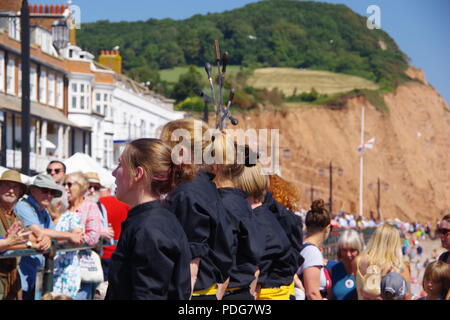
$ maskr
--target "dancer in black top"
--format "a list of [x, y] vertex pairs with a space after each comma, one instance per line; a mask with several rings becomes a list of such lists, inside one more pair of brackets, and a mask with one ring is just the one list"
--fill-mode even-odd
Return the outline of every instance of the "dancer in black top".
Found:
[[[299, 279], [296, 273], [298, 269], [302, 264], [304, 260], [300, 252], [303, 247], [303, 225], [301, 217], [297, 216], [285, 206], [275, 200], [271, 192], [266, 192], [263, 205], [267, 207], [274, 215], [286, 234], [289, 240], [293, 250], [292, 251], [294, 262], [292, 269], [294, 273], [294, 280], [290, 287], [290, 300], [295, 300], [295, 283], [299, 283]], [[273, 190], [276, 194], [287, 202], [290, 203], [295, 200], [285, 188], [288, 187], [285, 183], [271, 183], [283, 179], [277, 176], [271, 175], [269, 178], [269, 190]]]
[[162, 128], [161, 139], [172, 146], [172, 153], [181, 169], [177, 174], [177, 181], [182, 181], [166, 198], [170, 209], [178, 218], [187, 236], [192, 257], [191, 266], [191, 282], [194, 289], [191, 300], [209, 300], [222, 299], [229, 281], [229, 277], [233, 262], [233, 248], [235, 244], [231, 221], [226, 213], [218, 192], [213, 180], [215, 176], [211, 173], [211, 168], [203, 163], [203, 149], [210, 144], [211, 140], [207, 133], [208, 127], [201, 121], [190, 119], [183, 119], [170, 122]]
[[252, 208], [257, 221], [258, 231], [264, 235], [265, 239], [265, 251], [260, 262], [260, 275], [258, 281], [260, 288], [257, 300], [289, 300], [290, 287], [293, 282], [293, 278], [296, 270], [292, 267], [296, 265], [295, 253], [285, 232], [277, 220], [274, 214], [262, 203], [268, 182], [267, 175], [263, 174], [261, 166], [258, 162], [255, 166], [250, 167], [246, 167], [243, 173], [237, 180], [236, 185], [248, 193], [248, 200]]
[[[235, 187], [234, 181], [241, 175], [245, 167], [245, 151], [242, 147], [238, 147], [225, 133], [217, 133], [210, 148], [206, 150], [206, 154], [214, 155], [215, 160], [213, 166], [213, 171], [216, 175], [214, 182], [217, 186], [227, 213], [231, 219], [236, 243], [235, 251], [233, 253], [233, 267], [230, 274], [230, 281], [223, 300], [254, 300], [256, 297], [256, 291], [257, 279], [259, 275], [259, 270], [258, 266], [260, 259], [264, 252], [264, 239], [257, 230], [254, 216], [251, 208], [247, 200], [247, 193], [244, 191]], [[243, 163], [239, 164], [237, 151], [243, 152]]]
[[108, 277], [109, 283], [105, 300], [128, 300], [132, 299], [147, 300], [160, 300], [164, 299], [185, 300], [189, 299], [191, 293], [190, 266], [191, 256], [186, 235], [173, 213], [163, 207], [160, 200], [160, 195], [168, 192], [172, 183], [172, 177], [173, 167], [171, 159], [171, 149], [159, 140], [155, 139], [139, 139], [129, 143], [120, 157], [118, 166], [113, 173], [116, 179], [117, 188], [116, 193], [117, 199], [131, 206], [127, 219], [122, 223], [122, 230], [116, 251], [113, 253]]

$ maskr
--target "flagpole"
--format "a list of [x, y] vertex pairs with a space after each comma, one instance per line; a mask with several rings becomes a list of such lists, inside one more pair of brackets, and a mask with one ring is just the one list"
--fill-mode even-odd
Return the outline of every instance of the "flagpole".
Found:
[[364, 145], [364, 119], [365, 107], [363, 104], [362, 108], [361, 125], [361, 141], [360, 162], [360, 180], [359, 207], [359, 213], [362, 218], [363, 216], [363, 181], [364, 153], [365, 150]]

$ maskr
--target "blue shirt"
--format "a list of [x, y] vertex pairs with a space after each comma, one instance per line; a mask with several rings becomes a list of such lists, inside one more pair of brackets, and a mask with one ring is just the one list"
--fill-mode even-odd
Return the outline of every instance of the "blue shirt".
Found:
[[331, 274], [333, 300], [357, 300], [356, 280], [353, 274], [348, 274], [345, 269], [344, 264], [341, 262], [331, 264], [330, 262], [327, 267]]
[[[18, 202], [14, 210], [15, 214], [22, 220], [25, 227], [33, 225], [37, 225], [42, 228], [49, 229], [54, 229], [54, 225], [52, 221], [49, 212], [45, 209], [40, 211], [39, 205], [31, 195]], [[22, 257], [19, 266], [19, 272], [21, 280], [22, 290], [25, 291], [34, 290], [36, 275], [39, 267], [44, 266], [45, 260], [43, 255], [34, 255], [32, 256]]]

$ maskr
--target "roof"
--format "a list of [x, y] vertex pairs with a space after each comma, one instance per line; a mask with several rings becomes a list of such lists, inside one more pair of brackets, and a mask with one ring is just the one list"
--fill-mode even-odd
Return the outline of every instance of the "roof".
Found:
[[[57, 123], [67, 125], [72, 127], [81, 128], [76, 124], [71, 121], [59, 110], [55, 108], [49, 107], [33, 101], [30, 103], [31, 115], [35, 117], [48, 120]], [[22, 112], [21, 99], [17, 97], [3, 94], [0, 94], [0, 109], [13, 111], [21, 113]]]
[[16, 11], [16, 12], [21, 10], [21, 0], [2, 0], [0, 3], [0, 11]]

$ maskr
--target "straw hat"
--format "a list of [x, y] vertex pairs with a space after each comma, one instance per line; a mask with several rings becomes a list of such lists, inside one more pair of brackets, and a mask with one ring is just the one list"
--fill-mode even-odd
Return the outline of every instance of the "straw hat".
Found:
[[90, 184], [91, 183], [96, 183], [102, 186], [100, 180], [99, 175], [95, 172], [86, 172], [88, 173], [84, 173], [84, 175]]
[[20, 173], [14, 170], [7, 170], [3, 172], [3, 173], [0, 177], [0, 182], [3, 181], [9, 181], [19, 183], [22, 188], [24, 194], [27, 190], [27, 185], [22, 182], [21, 178]]

